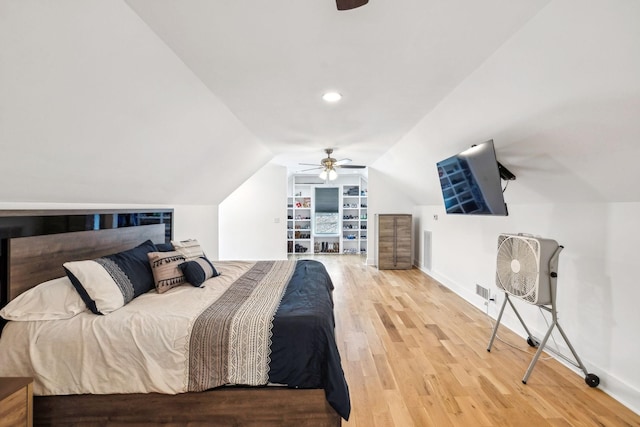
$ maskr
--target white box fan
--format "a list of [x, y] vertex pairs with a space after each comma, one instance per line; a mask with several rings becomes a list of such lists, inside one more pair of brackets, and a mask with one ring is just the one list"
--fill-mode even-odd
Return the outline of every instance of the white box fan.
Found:
[[551, 272], [557, 272], [558, 258], [553, 256], [561, 246], [554, 240], [539, 238], [527, 235], [501, 234], [498, 238], [498, 247], [496, 273], [496, 285], [505, 292], [535, 305], [544, 305], [551, 304], [553, 295], [555, 298], [555, 280], [551, 281]]
[[[499, 234], [498, 241], [496, 271], [496, 286], [505, 292], [505, 297], [488, 346], [487, 351], [491, 350], [506, 304], [509, 303], [527, 333], [527, 342], [530, 346], [538, 348], [522, 380], [525, 385], [555, 326], [558, 329], [573, 355], [576, 362], [550, 349], [549, 350], [570, 363], [580, 368], [585, 374], [585, 382], [591, 387], [598, 387], [599, 379], [596, 375], [588, 373], [558, 322], [556, 306], [556, 289], [558, 265], [558, 258], [563, 247], [554, 240], [541, 238], [526, 234]], [[542, 341], [536, 340], [530, 332], [509, 296], [514, 296], [551, 313], [552, 321]]]

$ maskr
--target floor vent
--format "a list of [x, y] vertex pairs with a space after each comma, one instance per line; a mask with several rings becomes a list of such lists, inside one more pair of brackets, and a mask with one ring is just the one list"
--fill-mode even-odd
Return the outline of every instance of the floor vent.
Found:
[[486, 300], [489, 300], [490, 296], [489, 291], [489, 289], [479, 285], [480, 284], [476, 284], [476, 294]]

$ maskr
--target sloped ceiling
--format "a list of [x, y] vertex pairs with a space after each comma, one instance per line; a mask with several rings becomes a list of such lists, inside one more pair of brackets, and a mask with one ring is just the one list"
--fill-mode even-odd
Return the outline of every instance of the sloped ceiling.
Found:
[[[149, 26], [201, 80], [275, 156], [274, 161], [295, 170], [299, 162], [317, 163], [323, 155], [323, 147], [336, 147], [335, 158], [351, 158], [356, 164], [370, 164], [403, 136], [443, 98], [546, 4], [549, 0], [453, 0], [372, 0], [365, 6], [349, 11], [338, 11], [334, 0], [213, 1], [209, 0], [126, 0]], [[345, 97], [338, 105], [327, 105], [320, 98], [327, 90], [336, 90]]]
[[1, 160], [0, 201], [19, 202], [171, 204], [217, 204], [273, 157], [268, 148], [240, 122], [224, 103], [220, 101], [140, 19], [124, 2], [95, 0], [43, 2], [1, 0], [0, 5], [0, 156]]
[[[542, 118], [547, 131], [557, 111], [565, 122], [591, 120], [597, 106], [586, 117], [569, 106], [575, 99], [585, 109], [580, 97], [563, 99], [563, 79], [572, 80], [583, 56], [577, 57], [567, 72], [548, 89], [546, 80], [526, 79], [540, 69], [546, 79], [564, 59], [562, 49], [575, 49], [578, 38], [562, 44], [548, 37], [547, 23], [562, 43], [576, 28], [569, 10], [583, 11], [582, 2], [539, 0], [427, 0], [375, 1], [352, 11], [337, 12], [334, 0], [213, 1], [209, 0], [61, 0], [56, 2], [0, 0], [0, 145], [3, 161], [0, 201], [217, 204], [268, 161], [297, 170], [299, 162], [318, 163], [324, 147], [335, 147], [337, 158], [351, 158], [357, 164], [374, 165], [414, 196], [416, 203], [437, 202], [438, 189], [415, 185], [433, 179], [426, 171], [440, 154], [449, 154], [491, 136], [504, 154], [512, 148], [513, 157], [505, 163], [536, 168], [549, 166], [522, 160], [528, 156], [544, 159], [553, 147], [514, 146], [530, 137], [533, 117]], [[492, 120], [485, 105], [472, 106], [464, 91], [482, 92], [482, 88], [495, 88], [499, 79], [505, 95], [493, 101], [504, 103], [499, 121]], [[516, 115], [510, 102], [527, 102], [539, 95], [545, 110], [528, 110]], [[319, 98], [328, 89], [343, 93], [342, 103], [328, 105]], [[602, 69], [587, 79], [574, 80], [576, 93], [599, 81]], [[598, 54], [612, 46], [598, 46], [597, 51], [579, 47], [579, 55]], [[600, 194], [609, 190], [587, 185], [584, 194]], [[617, 110], [634, 103], [633, 98], [626, 102], [609, 99]], [[622, 125], [619, 114], [611, 114], [609, 126]], [[589, 178], [582, 171], [574, 177], [577, 183]], [[458, 128], [441, 138], [442, 127]], [[541, 16], [550, 16], [539, 25], [529, 25]], [[542, 188], [529, 188], [529, 195], [542, 194]], [[555, 138], [559, 144], [574, 128]], [[621, 51], [637, 46], [627, 40]], [[559, 45], [551, 57], [544, 50]], [[624, 54], [613, 49], [615, 61]], [[591, 43], [600, 39], [597, 29]], [[566, 158], [552, 160], [565, 165]], [[483, 95], [493, 97], [489, 89]]]
[[494, 139], [498, 160], [518, 177], [505, 191], [506, 204], [640, 202], [640, 169], [637, 165], [640, 157], [640, 82], [640, 2], [633, 0], [615, 0], [584, 2], [577, 0], [553, 1], [454, 89], [399, 142], [372, 165], [420, 205], [443, 205], [435, 163], [484, 140]]

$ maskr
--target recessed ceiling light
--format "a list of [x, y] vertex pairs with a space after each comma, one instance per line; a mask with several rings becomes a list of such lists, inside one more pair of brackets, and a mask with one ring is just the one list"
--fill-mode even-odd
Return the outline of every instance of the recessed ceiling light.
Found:
[[339, 101], [342, 97], [341, 93], [335, 92], [328, 92], [324, 94], [323, 93], [322, 99], [327, 102], [335, 102]]

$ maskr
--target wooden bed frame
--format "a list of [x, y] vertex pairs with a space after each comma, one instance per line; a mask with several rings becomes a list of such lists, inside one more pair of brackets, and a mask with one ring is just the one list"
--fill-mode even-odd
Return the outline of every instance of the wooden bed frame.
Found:
[[[68, 426], [107, 425], [155, 425], [176, 426], [180, 425], [263, 426], [341, 426], [341, 418], [326, 400], [324, 390], [320, 389], [301, 390], [282, 387], [224, 387], [204, 392], [173, 395], [155, 394], [34, 396], [34, 425], [64, 425]], [[63, 276], [62, 262], [91, 259], [131, 248], [149, 239], [157, 243], [165, 242], [164, 224], [86, 231], [8, 239], [8, 268], [7, 293], [9, 300], [44, 281]]]

